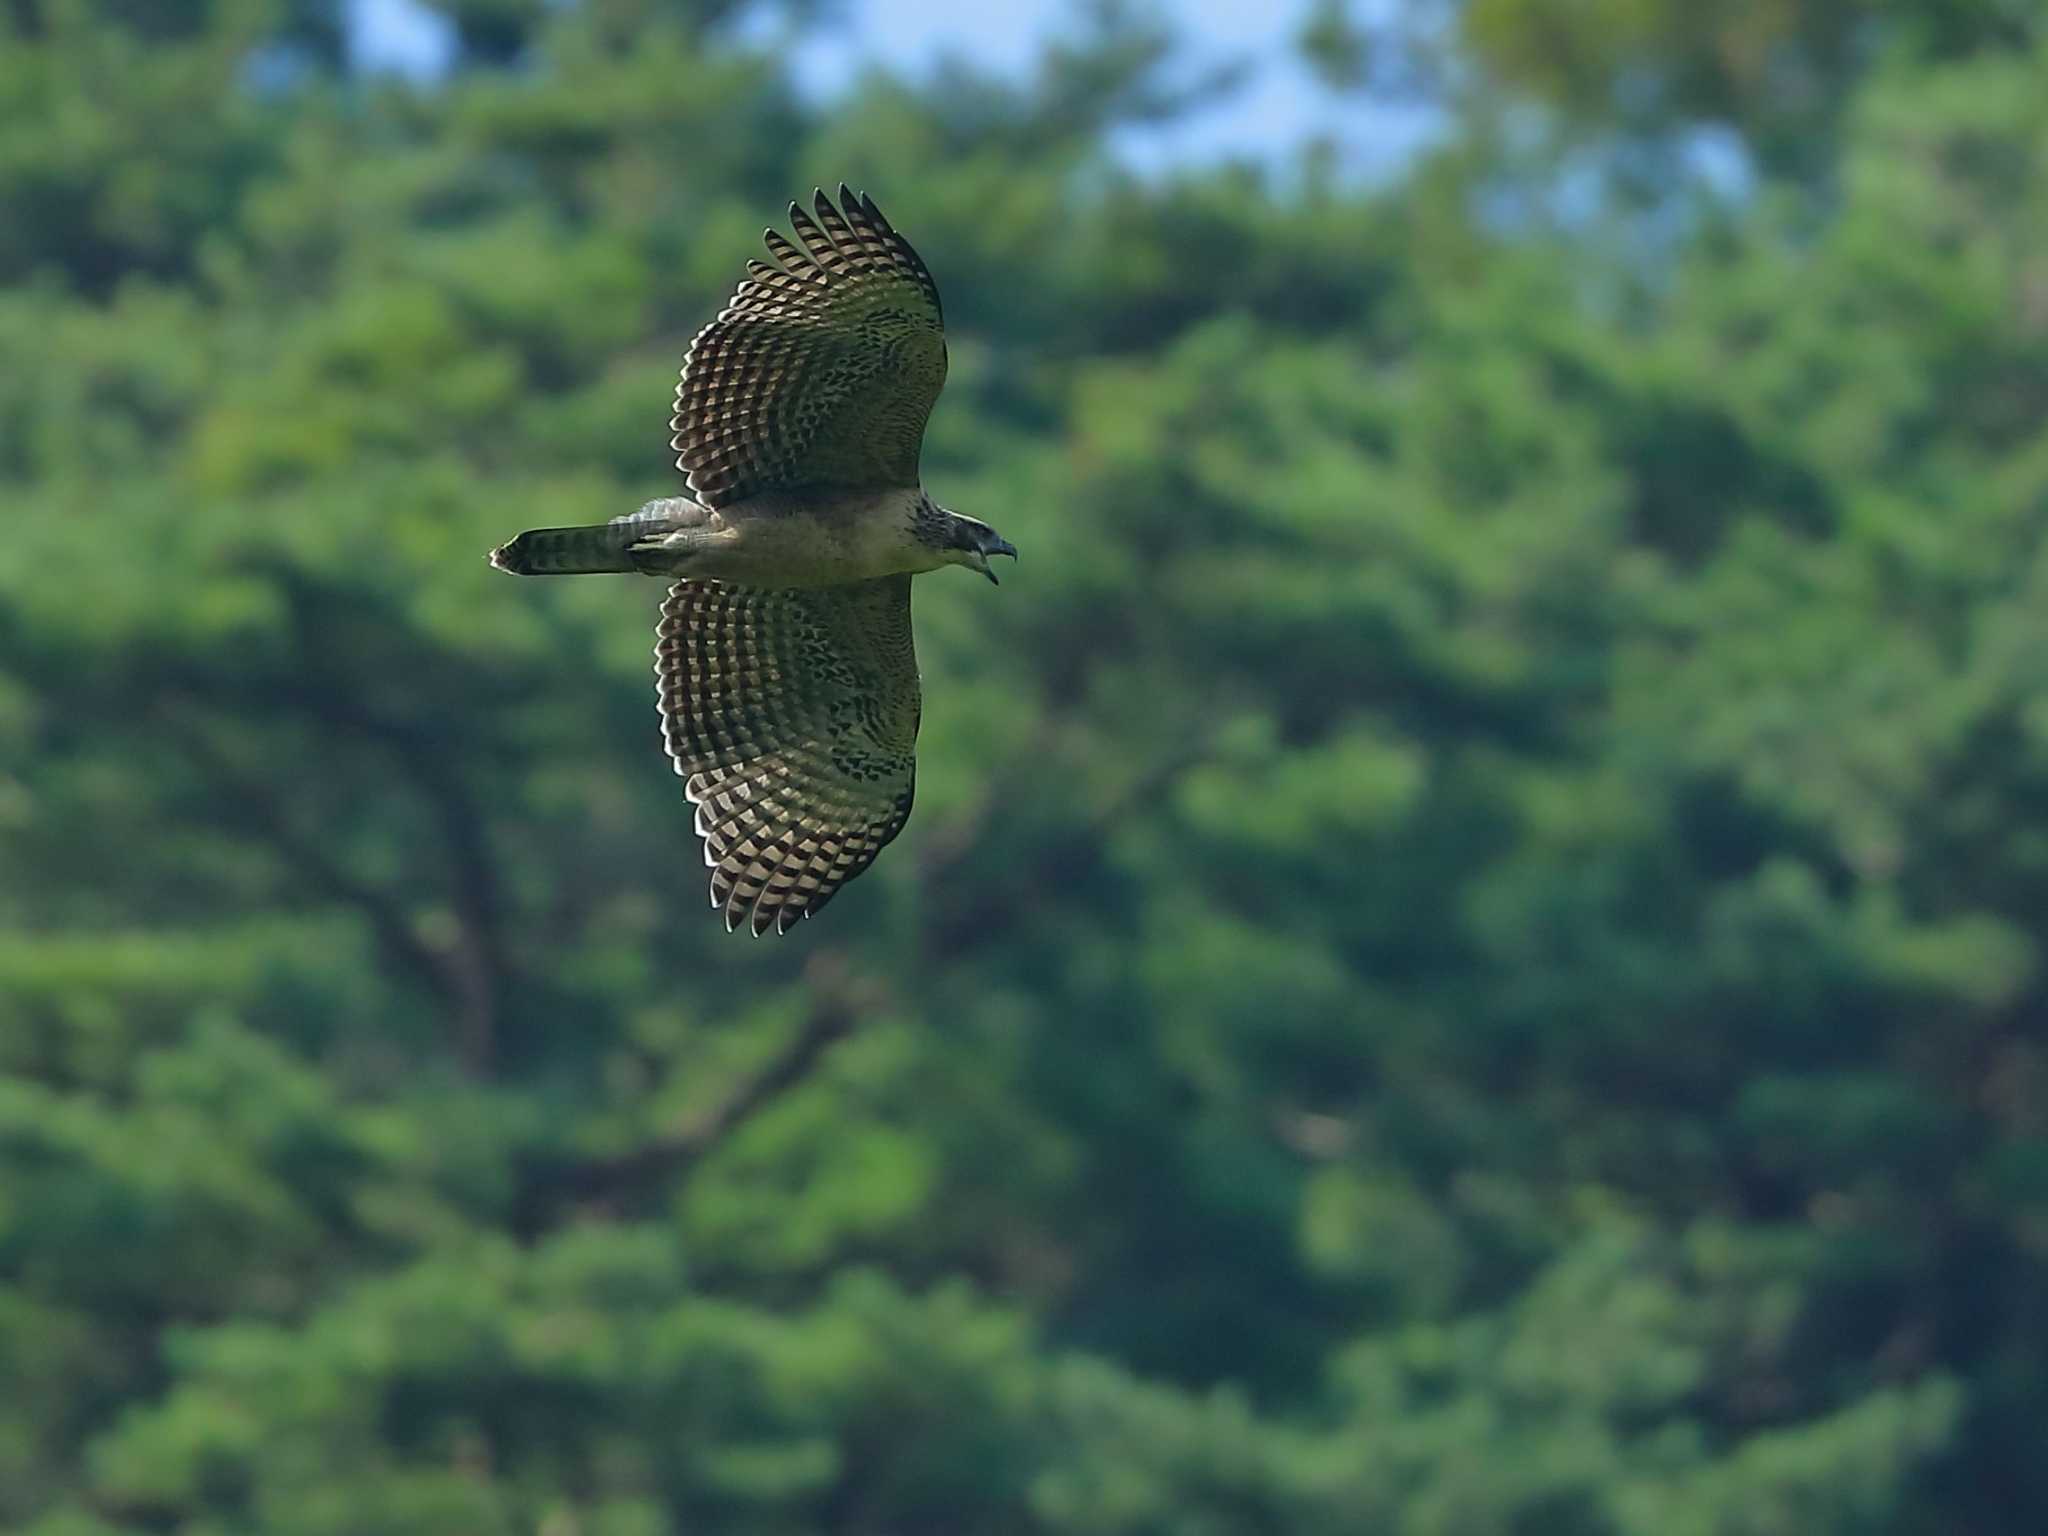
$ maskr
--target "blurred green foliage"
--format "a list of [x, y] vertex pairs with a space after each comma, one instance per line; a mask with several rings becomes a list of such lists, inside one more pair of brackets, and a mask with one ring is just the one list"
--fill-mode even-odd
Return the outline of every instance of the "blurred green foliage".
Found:
[[[1387, 51], [1428, 43], [1443, 139], [1389, 186], [1355, 186], [1312, 151], [1284, 174], [1229, 167], [1133, 181], [1104, 147], [1119, 126], [1182, 109], [1169, 34], [1130, 7], [1104, 6], [1026, 82], [868, 77], [831, 108], [805, 105], [733, 0], [459, 0], [457, 66], [428, 88], [351, 77], [328, 0], [3, 0], [0, 34], [0, 1527], [43, 1536], [1035, 1534], [1067, 1536], [2003, 1536], [2048, 1525], [2048, 973], [2048, 48], [2030, 6], [1491, 1], [1412, 8], [1407, 42], [1325, 3], [1304, 38], [1331, 80], [1368, 84]], [[510, 583], [481, 554], [520, 527], [599, 520], [668, 490], [662, 408], [678, 356], [784, 198], [841, 177], [872, 190], [941, 277], [955, 363], [926, 454], [935, 493], [998, 524], [1026, 553], [1015, 583], [919, 583], [928, 706], [918, 812], [902, 842], [824, 918], [775, 945], [720, 933], [650, 708], [651, 582]], [[1738, 188], [1687, 172], [1703, 130], [1747, 154]]]

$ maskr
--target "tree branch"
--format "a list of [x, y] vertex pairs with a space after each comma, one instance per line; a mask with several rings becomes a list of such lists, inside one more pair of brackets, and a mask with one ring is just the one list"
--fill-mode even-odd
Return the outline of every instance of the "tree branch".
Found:
[[[1042, 892], [1084, 879], [1101, 861], [1103, 843], [1119, 824], [1164, 794], [1183, 774], [1208, 759], [1214, 748], [1214, 733], [1206, 733], [1149, 765], [1087, 820], [1064, 835], [1041, 842], [1018, 872], [980, 880], [964, 889], [949, 889], [973, 846], [973, 839], [943, 831], [934, 835], [935, 854], [923, 863], [924, 910], [939, 915], [926, 923], [925, 935], [927, 951], [944, 956], [967, 955], [1002, 934]], [[972, 828], [980, 826], [1003, 796], [993, 792], [958, 819]]]
[[[528, 1237], [544, 1229], [562, 1205], [613, 1207], [683, 1177], [755, 1116], [816, 1073], [830, 1048], [894, 1000], [885, 983], [854, 975], [840, 950], [823, 950], [805, 967], [812, 1003], [804, 1023], [771, 1063], [708, 1109], [656, 1139], [615, 1155], [585, 1160], [541, 1174], [528, 1185], [515, 1216], [515, 1228]], [[1214, 737], [1205, 735], [1149, 766], [1068, 836], [1042, 846], [1019, 879], [978, 884], [969, 892], [944, 891], [956, 870], [964, 868], [978, 828], [1004, 796], [999, 786], [932, 836], [932, 848], [919, 867], [926, 911], [946, 913], [933, 932], [932, 947], [957, 956], [992, 942], [1045, 888], [1080, 876], [1100, 855], [1101, 842], [1117, 824], [1154, 800], [1182, 773], [1210, 756]]]
[[769, 1105], [814, 1075], [832, 1045], [851, 1034], [862, 1020], [887, 1007], [892, 999], [884, 986], [854, 977], [840, 952], [828, 949], [815, 955], [804, 970], [812, 1004], [802, 1025], [770, 1063], [720, 1100], [658, 1138], [616, 1155], [585, 1160], [553, 1171], [537, 1180], [523, 1196], [514, 1224], [527, 1235], [545, 1228], [549, 1216], [561, 1204], [608, 1207], [628, 1202], [648, 1190], [683, 1177]]

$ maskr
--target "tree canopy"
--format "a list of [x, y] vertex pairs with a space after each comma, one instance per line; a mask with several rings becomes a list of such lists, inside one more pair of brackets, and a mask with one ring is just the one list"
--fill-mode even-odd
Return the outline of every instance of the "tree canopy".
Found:
[[[1137, 177], [1113, 153], [1118, 128], [1188, 110], [1170, 16], [1096, 6], [1025, 80], [871, 73], [822, 105], [796, 91], [777, 50], [821, 8], [727, 0], [443, 0], [459, 53], [433, 82], [352, 75], [336, 0], [0, 0], [0, 1285], [0, 1526], [38, 1536], [683, 1536], [1238, 1536], [1999, 1536], [2048, 1524], [2048, 973], [2048, 433], [2048, 38], [2028, 5], [1418, 3], [1390, 29], [1326, 3], [1303, 33], [1327, 79], [1366, 90], [1398, 64], [1443, 113], [1436, 144], [1383, 184], [1348, 179], [1325, 152]], [[673, 490], [663, 414], [679, 355], [788, 197], [842, 179], [874, 193], [943, 287], [954, 365], [926, 446], [926, 484], [1022, 548], [1016, 581], [917, 583], [926, 719], [910, 830], [827, 914], [776, 944], [722, 933], [651, 711], [652, 582], [508, 582], [482, 553], [524, 527], [598, 521]], [[1696, 172], [1705, 133], [1742, 162], [1735, 184]]]

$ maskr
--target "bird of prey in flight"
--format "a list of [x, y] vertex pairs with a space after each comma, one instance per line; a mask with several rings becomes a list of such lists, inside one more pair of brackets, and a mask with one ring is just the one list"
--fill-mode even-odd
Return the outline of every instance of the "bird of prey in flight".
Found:
[[921, 437], [948, 368], [939, 294], [926, 265], [869, 198], [840, 186], [838, 202], [817, 191], [812, 211], [790, 204], [795, 244], [772, 228], [764, 234], [770, 261], [751, 260], [732, 300], [691, 342], [676, 391], [672, 443], [689, 495], [660, 499], [602, 525], [527, 531], [490, 553], [492, 565], [521, 576], [630, 571], [672, 579], [658, 621], [655, 669], [664, 743], [692, 805], [710, 873], [710, 898], [731, 929], [745, 922], [757, 936], [814, 914], [898, 834], [911, 812], [921, 699], [910, 618], [910, 577], [951, 564], [995, 578], [989, 558], [1017, 552], [987, 524], [939, 506], [921, 488]]

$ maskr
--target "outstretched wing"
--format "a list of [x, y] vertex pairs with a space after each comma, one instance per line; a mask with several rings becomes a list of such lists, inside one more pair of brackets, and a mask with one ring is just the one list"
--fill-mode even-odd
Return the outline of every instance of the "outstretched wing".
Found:
[[816, 219], [792, 202], [789, 212], [800, 246], [770, 228], [764, 235], [773, 264], [754, 260], [731, 302], [694, 340], [684, 361], [672, 424], [677, 463], [697, 500], [714, 509], [768, 490], [915, 486], [924, 427], [945, 379], [947, 360], [938, 290], [922, 260], [868, 198], [841, 187], [839, 208], [821, 190], [815, 194]]
[[673, 584], [663, 604], [656, 651], [659, 704], [667, 750], [686, 785], [710, 870], [711, 903], [723, 910], [729, 931], [745, 919], [756, 936], [816, 912], [902, 829], [912, 806], [920, 692], [911, 631], [908, 575], [822, 588], [759, 590], [686, 580]]

